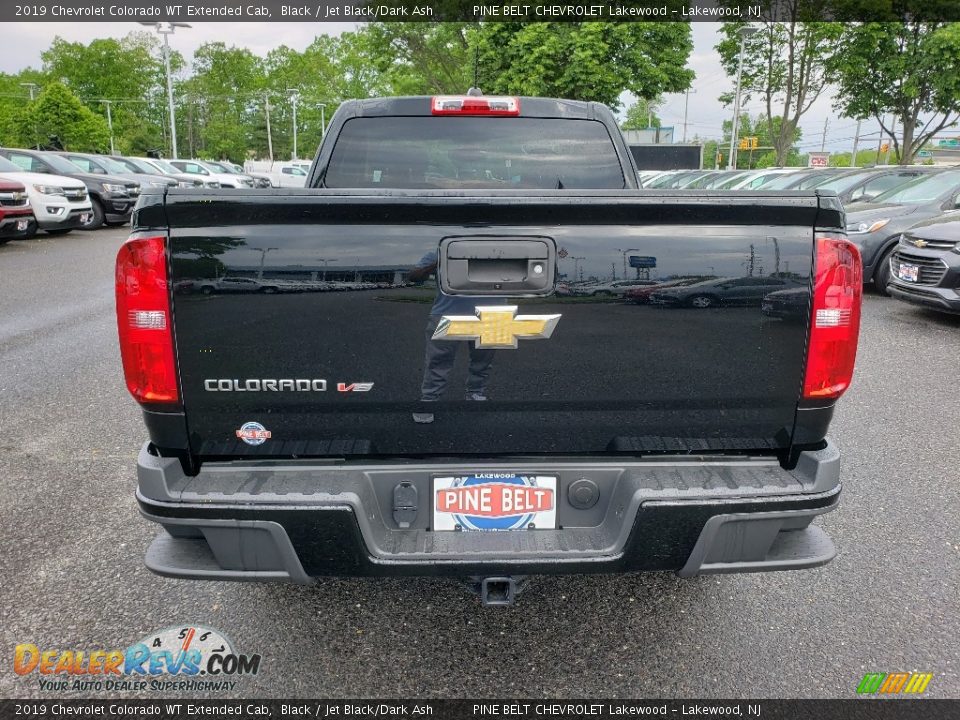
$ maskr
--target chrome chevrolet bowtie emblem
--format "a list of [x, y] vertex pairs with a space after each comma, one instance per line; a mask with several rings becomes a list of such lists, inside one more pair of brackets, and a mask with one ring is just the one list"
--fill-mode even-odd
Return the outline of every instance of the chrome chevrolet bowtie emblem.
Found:
[[517, 315], [518, 310], [517, 306], [489, 306], [477, 307], [475, 316], [443, 316], [440, 321], [432, 337], [433, 340], [474, 340], [478, 349], [517, 349], [519, 339], [545, 339], [550, 337], [560, 318], [561, 314], [547, 315]]
[[914, 238], [909, 240], [910, 243], [919, 248], [926, 247], [929, 243], [926, 241], [918, 238]]

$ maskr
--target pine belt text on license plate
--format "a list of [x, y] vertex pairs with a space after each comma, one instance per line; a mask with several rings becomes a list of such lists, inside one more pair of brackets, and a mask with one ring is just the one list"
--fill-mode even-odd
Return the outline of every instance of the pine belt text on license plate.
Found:
[[911, 264], [899, 263], [898, 272], [898, 277], [904, 281], [918, 282], [919, 266]]
[[439, 531], [500, 531], [550, 529], [556, 528], [557, 477], [553, 476], [490, 472], [433, 478], [433, 529]]

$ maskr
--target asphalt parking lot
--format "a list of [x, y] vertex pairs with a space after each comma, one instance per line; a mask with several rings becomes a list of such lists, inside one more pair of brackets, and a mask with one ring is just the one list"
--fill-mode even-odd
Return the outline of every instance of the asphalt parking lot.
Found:
[[682, 581], [671, 575], [538, 578], [512, 609], [485, 609], [455, 581], [428, 579], [370, 580], [334, 579], [309, 587], [172, 581], [151, 575], [142, 565], [142, 554], [157, 530], [139, 516], [133, 497], [135, 456], [145, 434], [135, 403], [127, 396], [120, 373], [113, 306], [112, 263], [127, 228], [10, 243], [0, 248], [0, 596], [0, 697], [46, 697], [34, 675], [19, 677], [12, 670], [13, 646], [28, 641], [42, 648], [123, 648], [158, 628], [199, 623], [221, 629], [242, 652], [263, 654], [260, 674], [240, 679], [231, 697], [851, 697], [864, 672], [931, 671], [927, 696], [960, 698], [960, 426], [957, 385], [960, 374], [960, 321], [868, 293], [855, 386], [842, 401], [830, 433], [844, 451], [842, 507], [818, 521], [839, 545], [840, 557], [822, 569], [793, 573], [708, 577]]

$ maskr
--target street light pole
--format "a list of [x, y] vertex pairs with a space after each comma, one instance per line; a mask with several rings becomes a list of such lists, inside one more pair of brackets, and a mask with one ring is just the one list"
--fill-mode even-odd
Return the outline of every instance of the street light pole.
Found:
[[110, 149], [111, 155], [115, 154], [114, 135], [113, 131], [111, 110], [112, 100], [101, 100], [101, 103], [106, 105], [107, 118], [110, 137]]
[[735, 154], [737, 137], [739, 129], [739, 121], [741, 97], [741, 88], [743, 60], [746, 38], [757, 32], [757, 28], [750, 25], [745, 25], [737, 29], [741, 39], [739, 52], [734, 112], [731, 139], [727, 170], [736, 170]]
[[290, 97], [292, 104], [293, 130], [293, 139], [292, 160], [296, 160], [298, 157], [297, 142], [297, 134], [298, 130], [297, 123], [297, 108], [299, 97], [299, 91], [296, 89], [288, 89], [288, 93], [290, 93]]
[[257, 277], [259, 281], [262, 280], [265, 262], [265, 257], [268, 252], [280, 249], [276, 247], [269, 247], [265, 248], [257, 247], [252, 247], [249, 249], [261, 252], [261, 258]]
[[[630, 248], [623, 250], [617, 249], [621, 251], [623, 258], [623, 279], [626, 280], [627, 274], [627, 254], [630, 252], [639, 252], [639, 249], [635, 248]], [[639, 275], [639, 267], [637, 270]]]
[[326, 282], [326, 278], [329, 262], [336, 262], [339, 260], [336, 258], [316, 258], [317, 261], [322, 261], [324, 264], [324, 268], [322, 280]]
[[167, 90], [169, 122], [171, 134], [171, 154], [173, 159], [178, 159], [175, 113], [170, 62], [169, 36], [174, 32], [177, 27], [190, 28], [190, 24], [177, 22], [140, 22], [141, 25], [155, 27], [156, 31], [164, 37], [163, 54], [165, 69]]

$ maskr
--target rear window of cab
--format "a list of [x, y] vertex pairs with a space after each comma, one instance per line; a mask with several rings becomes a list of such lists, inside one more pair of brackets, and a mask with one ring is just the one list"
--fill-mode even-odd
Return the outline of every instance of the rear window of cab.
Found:
[[622, 168], [613, 142], [605, 126], [599, 121], [574, 119], [416, 116], [397, 117], [353, 118], [345, 123], [336, 141], [324, 180], [324, 187], [340, 188], [447, 189], [624, 189], [625, 183]]

